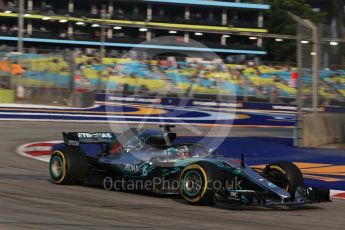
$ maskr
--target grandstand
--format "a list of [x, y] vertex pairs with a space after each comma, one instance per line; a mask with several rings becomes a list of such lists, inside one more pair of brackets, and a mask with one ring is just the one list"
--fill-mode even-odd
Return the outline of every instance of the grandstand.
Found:
[[[108, 0], [85, 1], [79, 0], [27, 0], [24, 11], [24, 40], [27, 51], [19, 56], [12, 47], [16, 45], [18, 28], [17, 23], [19, 15], [18, 0], [0, 0], [0, 43], [5, 46], [0, 47], [0, 77], [10, 75], [11, 83], [2, 83], [2, 88], [11, 88], [11, 85], [21, 85], [28, 89], [58, 89], [64, 92], [71, 91], [71, 76], [75, 77], [76, 88], [91, 88], [99, 92], [134, 94], [142, 93], [147, 94], [183, 95], [189, 97], [213, 98], [217, 95], [234, 95], [243, 100], [296, 103], [296, 83], [293, 74], [297, 71], [294, 64], [286, 65], [261, 63], [256, 56], [266, 54], [263, 44], [263, 38], [267, 31], [264, 27], [263, 13], [271, 7], [259, 1], [193, 0], [189, 1], [175, 0], [144, 0], [140, 1]], [[319, 93], [323, 104], [343, 103], [345, 95], [344, 69], [324, 69], [320, 72]], [[194, 57], [199, 57], [192, 41], [197, 41], [207, 46], [225, 60], [226, 66], [220, 60], [192, 59], [178, 54], [182, 50], [193, 50]], [[150, 41], [154, 38], [169, 35], [177, 39], [174, 46], [166, 46], [158, 44], [150, 44], [148, 49], [159, 49], [163, 55], [151, 57], [148, 61], [145, 49], [140, 49], [140, 43]], [[311, 94], [311, 76], [304, 76], [304, 95]], [[120, 55], [135, 47], [134, 55]], [[78, 55], [73, 58], [70, 52], [61, 52], [61, 50], [72, 50]], [[106, 47], [105, 57], [98, 52], [101, 47]], [[42, 55], [42, 49], [47, 49], [46, 53]]]
[[[125, 50], [131, 48], [144, 41], [149, 41], [155, 37], [171, 35], [177, 36], [177, 42], [184, 46], [184, 49], [188, 49], [189, 41], [193, 39], [207, 45], [213, 51], [225, 55], [233, 54], [260, 55], [267, 54], [262, 46], [263, 41], [260, 35], [268, 32], [264, 27], [263, 11], [270, 9], [269, 5], [255, 3], [248, 1], [206, 1], [194, 0], [190, 1], [174, 0], [144, 0], [140, 1], [110, 0], [87, 1], [81, 0], [27, 0], [24, 12], [24, 41], [26, 47], [46, 48], [50, 49], [73, 48], [97, 48], [104, 44], [108, 50]], [[0, 14], [1, 18], [0, 39], [5, 45], [15, 46], [17, 39], [18, 0], [0, 0]], [[158, 46], [150, 46], [154, 49], [168, 49], [168, 47]], [[181, 47], [177, 45], [172, 49], [177, 52]], [[254, 37], [249, 33], [259, 34]]]
[[[255, 100], [275, 102], [295, 102], [296, 94], [296, 86], [291, 76], [297, 69], [293, 67], [278, 65], [255, 65], [250, 62], [242, 64], [228, 64], [224, 66], [216, 62], [201, 60], [197, 62], [187, 59], [183, 61], [155, 60], [146, 61], [130, 58], [105, 58], [102, 64], [97, 58], [80, 54], [74, 61], [78, 67], [77, 75], [91, 87], [99, 92], [106, 92], [132, 94], [163, 94], [168, 95], [180, 93], [186, 96], [197, 95], [208, 99], [214, 95], [232, 95], [242, 97], [249, 97]], [[38, 54], [27, 54], [20, 60], [26, 73], [9, 73], [14, 69], [10, 66], [16, 62], [16, 54], [0, 62], [0, 71], [19, 76], [20, 83], [28, 88], [49, 88], [68, 89], [70, 82], [69, 64], [63, 56], [49, 56]], [[321, 73], [321, 80], [319, 92], [325, 104], [345, 97], [345, 70], [339, 70], [323, 69]], [[311, 92], [310, 83], [303, 89], [306, 93]], [[311, 76], [303, 78], [306, 83], [311, 80]]]

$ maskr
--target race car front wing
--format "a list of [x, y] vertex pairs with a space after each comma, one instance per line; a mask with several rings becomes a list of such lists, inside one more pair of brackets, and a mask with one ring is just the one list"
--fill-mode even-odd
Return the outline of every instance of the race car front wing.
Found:
[[294, 198], [289, 197], [278, 199], [272, 198], [272, 194], [268, 192], [263, 192], [252, 190], [235, 190], [228, 191], [228, 199], [235, 199], [246, 205], [261, 205], [265, 206], [282, 205], [296, 205], [317, 203], [326, 202], [331, 202], [330, 195], [330, 190], [311, 187], [306, 186], [302, 186], [297, 189]]

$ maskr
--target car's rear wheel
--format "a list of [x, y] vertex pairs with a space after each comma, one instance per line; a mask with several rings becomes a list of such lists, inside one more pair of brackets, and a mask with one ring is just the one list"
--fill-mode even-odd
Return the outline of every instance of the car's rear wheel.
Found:
[[87, 174], [88, 168], [88, 163], [85, 155], [81, 151], [77, 150], [73, 151], [68, 149], [62, 149], [54, 151], [51, 157], [49, 166], [50, 172], [51, 177], [53, 182], [57, 184], [75, 184], [84, 180]]
[[219, 173], [217, 169], [214, 165], [204, 162], [200, 162], [195, 164], [190, 165], [183, 169], [180, 175], [180, 187], [179, 191], [183, 199], [192, 204], [197, 205], [211, 205], [214, 201], [214, 196], [218, 187], [222, 187], [222, 181], [218, 179], [219, 177]]
[[284, 161], [278, 161], [267, 165], [264, 170], [263, 173], [269, 180], [278, 186], [285, 189], [286, 191], [290, 193], [292, 202], [295, 198], [295, 194], [297, 188], [304, 185], [304, 181], [303, 176], [299, 168], [294, 164], [290, 162]]

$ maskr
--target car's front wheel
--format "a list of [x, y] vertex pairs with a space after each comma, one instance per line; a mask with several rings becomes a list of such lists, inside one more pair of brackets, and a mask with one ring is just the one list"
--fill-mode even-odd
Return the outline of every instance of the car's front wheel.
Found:
[[278, 186], [285, 189], [286, 191], [290, 193], [292, 202], [295, 198], [295, 193], [297, 188], [304, 185], [304, 181], [303, 176], [299, 168], [294, 164], [290, 162], [284, 161], [278, 161], [267, 165], [264, 170], [263, 173], [265, 177]]
[[83, 153], [78, 150], [74, 151], [67, 149], [63, 149], [54, 151], [51, 157], [49, 165], [50, 174], [53, 182], [57, 184], [74, 184], [81, 181], [86, 177], [88, 169], [88, 163], [86, 157]]
[[200, 162], [198, 163], [192, 164], [183, 169], [180, 175], [180, 193], [183, 199], [192, 204], [197, 205], [211, 205], [214, 201], [214, 197], [218, 187], [222, 187], [222, 181], [218, 179], [219, 177], [219, 173], [216, 166], [205, 162]]

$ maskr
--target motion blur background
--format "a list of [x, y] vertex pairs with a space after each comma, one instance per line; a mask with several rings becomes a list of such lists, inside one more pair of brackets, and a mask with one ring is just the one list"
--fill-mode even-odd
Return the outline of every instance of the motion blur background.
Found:
[[[76, 0], [31, 0], [23, 1], [22, 8], [19, 0], [0, 0], [0, 41], [0, 66], [1, 88], [15, 90], [14, 94], [17, 99], [50, 103], [65, 103], [75, 90], [101, 92], [105, 92], [107, 88], [114, 93], [135, 94], [184, 94], [189, 97], [213, 98], [219, 94], [235, 94], [241, 100], [296, 104], [297, 80], [299, 75], [297, 55], [299, 42], [303, 68], [311, 70], [303, 76], [304, 94], [309, 95], [313, 87], [318, 87], [318, 105], [343, 105], [345, 94], [345, 76], [343, 44], [344, 1], [300, 0], [277, 1], [273, 0], [255, 1], [211, 1], [149, 0], [137, 1], [103, 0], [88, 1]], [[174, 36], [177, 45], [170, 47], [151, 45], [150, 49], [157, 49], [165, 51], [153, 57], [146, 54], [147, 50], [140, 51], [140, 43], [152, 40], [158, 36]], [[312, 50], [313, 41], [312, 32], [305, 27], [298, 33], [297, 24], [287, 12], [309, 19], [318, 27], [318, 53]], [[199, 50], [191, 48], [190, 40], [195, 40], [209, 47], [209, 52], [215, 52], [222, 60], [209, 60], [199, 57]], [[312, 86], [312, 57], [318, 55], [318, 83]], [[182, 50], [189, 50], [193, 57], [188, 57], [178, 53]], [[236, 91], [232, 93], [228, 84], [234, 84]], [[136, 51], [127, 53], [134, 46]], [[313, 100], [305, 95], [304, 100]], [[298, 41], [298, 34], [302, 35]]]

